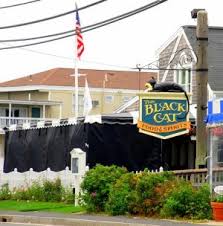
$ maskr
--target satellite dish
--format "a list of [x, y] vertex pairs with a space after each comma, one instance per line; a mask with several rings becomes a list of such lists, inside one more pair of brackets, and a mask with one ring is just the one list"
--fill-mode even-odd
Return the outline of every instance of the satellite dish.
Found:
[[220, 195], [223, 195], [223, 186], [217, 186], [214, 188], [214, 192]]

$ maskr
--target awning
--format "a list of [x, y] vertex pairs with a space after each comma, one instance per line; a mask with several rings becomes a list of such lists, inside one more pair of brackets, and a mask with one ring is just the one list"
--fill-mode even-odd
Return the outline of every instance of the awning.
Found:
[[223, 99], [217, 99], [208, 102], [208, 114], [206, 120], [207, 126], [209, 127], [213, 127], [223, 125]]

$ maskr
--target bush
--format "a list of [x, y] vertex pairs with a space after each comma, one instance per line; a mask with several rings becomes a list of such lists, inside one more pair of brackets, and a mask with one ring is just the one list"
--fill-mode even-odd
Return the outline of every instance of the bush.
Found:
[[6, 200], [11, 199], [11, 195], [12, 196], [10, 189], [9, 191], [9, 187], [8, 184], [4, 184], [4, 186], [3, 184], [0, 190], [0, 200]]
[[61, 201], [67, 204], [74, 204], [75, 202], [75, 195], [73, 193], [72, 189], [64, 188], [62, 194], [62, 196]]
[[161, 211], [161, 216], [168, 217], [183, 217], [197, 219], [206, 219], [210, 218], [211, 214], [210, 200], [210, 196], [209, 187], [205, 185], [198, 189], [193, 188], [191, 184], [187, 182], [182, 181], [169, 195], [166, 200], [164, 205]]
[[38, 182], [37, 181], [35, 182], [30, 186], [32, 187], [28, 187], [26, 191], [27, 193], [28, 198], [26, 198], [30, 200], [41, 201], [45, 201], [43, 189], [42, 185]]
[[110, 166], [105, 166], [98, 164], [97, 166], [87, 172], [83, 181], [81, 185], [81, 188], [83, 192], [80, 196], [80, 204], [85, 207], [87, 211], [92, 212], [97, 212], [104, 211], [110, 190], [112, 184], [116, 182], [116, 180], [120, 178], [123, 174], [127, 173], [127, 172], [126, 168], [119, 167], [114, 165]]
[[147, 215], [153, 215], [158, 213], [159, 211], [160, 206], [161, 202], [163, 199], [162, 195], [163, 196], [164, 195], [159, 192], [158, 192], [160, 187], [163, 187], [165, 183], [174, 179], [173, 174], [168, 172], [158, 173], [149, 173], [145, 171], [140, 175], [139, 174], [138, 180], [136, 186], [136, 202], [131, 204], [129, 208], [130, 213], [134, 214]]
[[12, 199], [13, 200], [31, 200], [35, 201], [56, 202], [61, 202], [61, 201], [65, 203], [74, 203], [74, 196], [71, 189], [66, 189], [62, 187], [60, 179], [56, 179], [55, 181], [48, 181], [46, 180], [42, 183], [35, 181], [30, 187], [26, 187], [14, 188], [12, 192], [9, 189], [8, 185], [3, 185], [1, 189], [0, 190], [0, 200]]
[[44, 200], [42, 201], [53, 202], [60, 202], [62, 198], [63, 187], [62, 187], [60, 179], [56, 179], [54, 182], [48, 181], [44, 181], [43, 184], [43, 190]]
[[136, 182], [135, 184], [136, 175], [132, 173], [129, 173], [122, 175], [111, 188], [109, 193], [109, 197], [107, 202], [106, 205], [106, 211], [111, 214], [114, 215], [122, 215], [127, 213], [131, 204], [131, 203], [135, 203], [136, 199], [135, 192], [135, 188]]

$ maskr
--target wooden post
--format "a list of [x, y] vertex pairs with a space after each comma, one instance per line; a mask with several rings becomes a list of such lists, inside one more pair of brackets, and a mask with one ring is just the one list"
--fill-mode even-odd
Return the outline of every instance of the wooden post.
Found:
[[205, 158], [207, 154], [207, 138], [206, 125], [204, 121], [206, 116], [207, 110], [207, 93], [208, 71], [207, 53], [208, 39], [208, 19], [206, 10], [202, 10], [197, 12], [197, 27], [196, 31], [197, 41], [197, 53], [196, 76], [197, 98], [197, 120], [196, 125], [197, 123], [196, 134], [196, 167], [199, 168], [203, 167], [205, 164]]

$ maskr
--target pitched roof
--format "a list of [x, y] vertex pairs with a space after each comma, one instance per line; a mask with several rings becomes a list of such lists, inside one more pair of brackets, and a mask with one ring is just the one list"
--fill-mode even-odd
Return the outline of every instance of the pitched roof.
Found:
[[[145, 82], [149, 80], [152, 76], [157, 78], [157, 73], [153, 72], [148, 72], [126, 71], [105, 70], [83, 69], [79, 69], [79, 74], [87, 75], [78, 77], [79, 87], [84, 87], [85, 83], [85, 77], [87, 77], [89, 87], [96, 88], [103, 88], [104, 85], [105, 88], [118, 89], [128, 89], [137, 90], [141, 89], [141, 90], [145, 88]], [[31, 86], [38, 85], [55, 86], [75, 86], [75, 79], [73, 75], [75, 70], [71, 68], [57, 68], [53, 69], [34, 74], [16, 79], [1, 83], [0, 82], [0, 87], [8, 87]]]
[[[208, 82], [212, 90], [217, 91], [223, 91], [223, 78], [222, 80], [223, 72], [223, 27], [215, 27], [209, 26], [208, 37]], [[183, 28], [188, 39], [195, 52], [196, 50], [196, 26], [187, 26], [189, 25], [181, 27]]]

